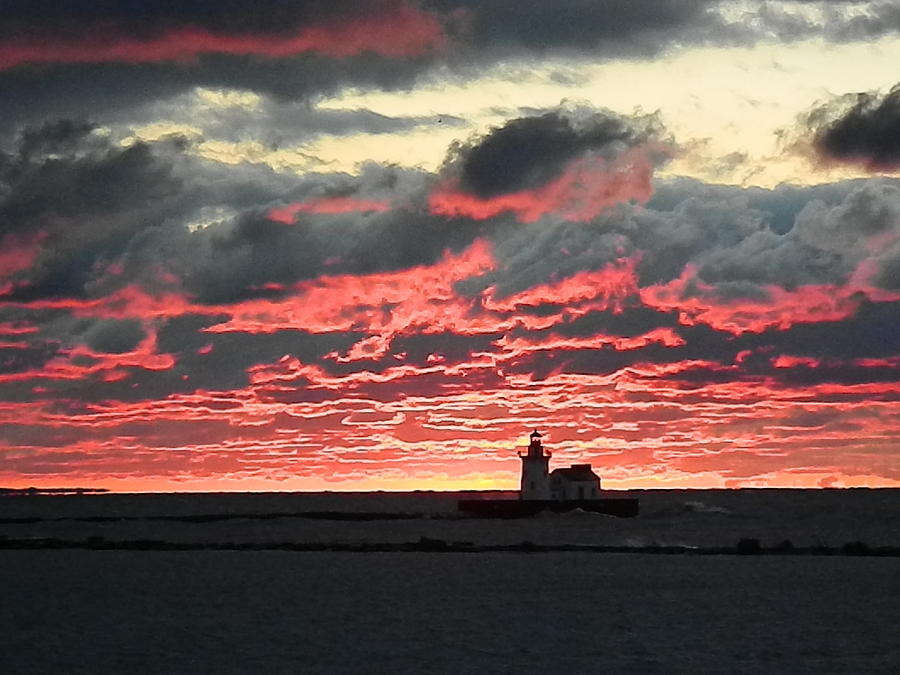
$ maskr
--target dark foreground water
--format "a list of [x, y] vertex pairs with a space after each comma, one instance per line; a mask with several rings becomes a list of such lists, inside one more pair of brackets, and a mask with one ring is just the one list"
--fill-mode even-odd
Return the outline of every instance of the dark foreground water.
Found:
[[900, 673], [900, 607], [900, 566], [895, 558], [600, 555], [579, 553], [510, 554], [44, 551], [0, 551], [0, 673], [33, 673]]
[[[751, 490], [747, 491], [640, 491], [641, 516], [625, 520], [586, 512], [505, 521], [458, 518], [454, 512], [457, 494], [265, 494], [36, 496], [0, 498], [0, 675], [63, 673], [837, 673], [900, 673], [900, 490]], [[572, 552], [484, 552], [484, 548], [528, 542], [536, 546], [733, 547], [742, 538], [757, 539], [770, 555], [667, 555]], [[269, 548], [285, 545], [349, 547], [357, 552], [260, 550], [226, 551], [121, 550], [121, 544], [143, 539], [198, 549], [219, 544]], [[482, 552], [358, 552], [371, 546], [422, 541], [470, 542]], [[309, 511], [401, 514], [401, 519], [308, 518]], [[783, 554], [772, 548], [787, 540], [795, 547], [830, 547], [832, 554]], [[845, 555], [847, 542], [864, 542], [866, 551], [894, 547], [885, 557]], [[67, 550], [25, 550], [29, 545], [56, 541], [77, 547]]]

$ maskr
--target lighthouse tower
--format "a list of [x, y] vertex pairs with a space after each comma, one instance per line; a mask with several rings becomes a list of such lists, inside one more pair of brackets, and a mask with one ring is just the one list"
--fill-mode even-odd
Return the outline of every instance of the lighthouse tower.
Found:
[[549, 500], [551, 496], [549, 476], [549, 465], [550, 453], [544, 449], [541, 443], [541, 435], [536, 429], [530, 436], [530, 443], [526, 453], [519, 453], [522, 463], [520, 499], [525, 500]]

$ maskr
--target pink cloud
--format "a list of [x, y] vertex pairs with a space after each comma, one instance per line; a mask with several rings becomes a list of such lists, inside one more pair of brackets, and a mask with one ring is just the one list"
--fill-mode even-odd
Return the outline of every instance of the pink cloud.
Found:
[[652, 195], [653, 164], [645, 149], [635, 147], [611, 161], [595, 156], [587, 156], [571, 162], [559, 177], [540, 187], [484, 198], [465, 192], [452, 180], [445, 181], [429, 196], [429, 208], [432, 213], [450, 217], [468, 217], [477, 220], [489, 219], [504, 213], [512, 213], [522, 223], [534, 222], [546, 214], [551, 213], [571, 221], [589, 221], [608, 208], [632, 200], [645, 203]]
[[270, 209], [267, 216], [270, 220], [290, 225], [295, 222], [298, 213], [337, 214], [355, 212], [384, 212], [390, 210], [390, 202], [385, 200], [379, 200], [359, 199], [351, 197], [324, 197], [303, 202], [297, 202], [280, 207]]
[[315, 52], [338, 58], [371, 52], [393, 57], [413, 57], [442, 46], [446, 40], [440, 20], [434, 15], [407, 3], [380, 12], [304, 27], [293, 34], [216, 33], [196, 26], [182, 26], [149, 37], [137, 37], [121, 33], [117, 29], [99, 26], [84, 32], [85, 38], [70, 40], [12, 40], [0, 45], [0, 69], [9, 69], [25, 63], [102, 63], [117, 62], [132, 63], [181, 62], [190, 61], [203, 54], [220, 53], [257, 56], [267, 58], [283, 58], [309, 52]]

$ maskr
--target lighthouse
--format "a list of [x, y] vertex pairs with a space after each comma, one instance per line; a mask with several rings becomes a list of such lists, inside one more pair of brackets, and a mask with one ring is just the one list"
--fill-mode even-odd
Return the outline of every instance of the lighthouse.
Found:
[[536, 429], [530, 436], [530, 444], [526, 453], [518, 453], [522, 461], [522, 472], [520, 492], [520, 500], [531, 501], [539, 501], [552, 500], [559, 503], [578, 503], [601, 500], [601, 480], [593, 471], [590, 464], [577, 464], [564, 468], [557, 468], [550, 473], [548, 464], [552, 454], [543, 447], [541, 441], [542, 436]]
[[530, 443], [526, 453], [519, 453], [522, 463], [522, 469], [520, 495], [521, 500], [549, 500], [551, 496], [549, 473], [549, 465], [550, 453], [544, 449], [541, 443], [541, 434], [536, 430], [530, 434]]
[[459, 510], [469, 516], [488, 518], [513, 518], [535, 515], [544, 510], [563, 512], [578, 509], [589, 512], [600, 513], [621, 517], [637, 517], [639, 510], [638, 498], [629, 497], [602, 497], [600, 478], [587, 463], [577, 464], [549, 471], [550, 452], [544, 448], [541, 441], [542, 435], [535, 429], [530, 435], [530, 442], [526, 452], [517, 452], [522, 462], [521, 486], [518, 499], [468, 499], [459, 501]]

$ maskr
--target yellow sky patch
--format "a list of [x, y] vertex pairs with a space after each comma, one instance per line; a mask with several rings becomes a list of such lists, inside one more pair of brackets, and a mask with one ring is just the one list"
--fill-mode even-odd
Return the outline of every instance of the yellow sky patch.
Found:
[[[663, 175], [689, 175], [718, 182], [771, 186], [783, 181], [818, 182], [854, 174], [846, 169], [813, 176], [807, 163], [780, 147], [778, 131], [795, 126], [797, 116], [818, 101], [847, 92], [887, 89], [898, 81], [896, 65], [900, 60], [900, 38], [888, 38], [872, 43], [833, 44], [819, 40], [787, 45], [760, 45], [748, 48], [707, 48], [683, 50], [655, 60], [594, 63], [561, 61], [495, 67], [479, 79], [466, 81], [437, 79], [410, 92], [352, 91], [319, 102], [320, 109], [341, 110], [368, 109], [387, 116], [456, 115], [469, 122], [469, 127], [457, 127], [439, 137], [460, 140], [507, 117], [520, 116], [519, 109], [555, 107], [563, 102], [587, 104], [625, 114], [656, 112], [684, 150]], [[412, 153], [406, 144], [393, 161], [401, 164], [429, 167], [440, 165], [445, 145], [435, 141], [418, 143]], [[322, 160], [348, 165], [361, 160], [370, 145], [339, 142], [319, 144]], [[388, 149], [404, 135], [380, 134], [378, 145]], [[735, 163], [741, 154], [745, 161]]]

